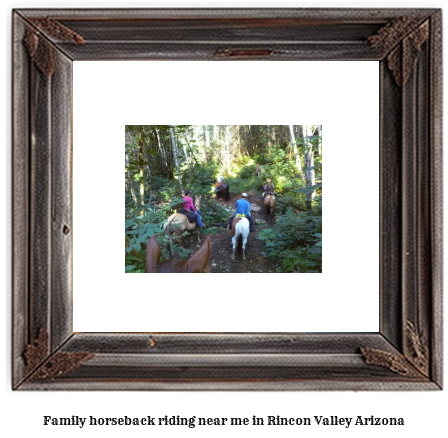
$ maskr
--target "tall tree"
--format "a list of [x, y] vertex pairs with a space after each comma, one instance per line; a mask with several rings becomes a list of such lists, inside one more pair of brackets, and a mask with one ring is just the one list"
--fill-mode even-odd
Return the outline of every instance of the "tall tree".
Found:
[[230, 148], [230, 130], [229, 125], [226, 125], [225, 130], [225, 147], [226, 153], [225, 164], [227, 172], [228, 173], [230, 173], [231, 169], [231, 165]]
[[318, 155], [321, 156], [322, 154], [322, 125], [318, 125], [318, 134], [319, 138], [318, 149]]
[[[305, 158], [305, 167], [306, 183], [306, 187], [309, 188], [315, 185], [314, 155], [312, 137], [313, 132], [311, 126], [305, 124], [303, 127], [304, 136]], [[315, 195], [315, 191], [307, 190], [306, 200], [308, 209], [310, 209], [312, 200]]]
[[300, 157], [298, 150], [294, 132], [294, 127], [293, 125], [289, 125], [291, 140], [295, 156], [295, 158], [296, 166], [299, 172], [301, 180], [303, 181], [303, 175], [301, 162]]
[[144, 126], [140, 125], [137, 125], [137, 130], [138, 152], [138, 173], [139, 195], [140, 207], [141, 209], [139, 214], [143, 215], [144, 195], [144, 136]]
[[203, 125], [204, 141], [204, 153], [203, 155], [205, 164], [207, 164], [208, 158], [208, 152], [210, 149], [210, 135], [209, 128], [207, 125]]
[[177, 173], [179, 185], [180, 190], [182, 195], [184, 191], [183, 188], [181, 174], [179, 163], [178, 153], [175, 136], [174, 130], [174, 126], [170, 124], [170, 130], [172, 146], [173, 154]]

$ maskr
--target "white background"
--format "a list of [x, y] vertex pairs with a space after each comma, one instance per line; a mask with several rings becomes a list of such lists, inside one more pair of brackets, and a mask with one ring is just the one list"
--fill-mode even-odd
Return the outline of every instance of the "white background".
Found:
[[[124, 4], [98, 3], [5, 2], [5, 18], [5, 56], [5, 106], [6, 117], [2, 121], [3, 132], [7, 133], [4, 158], [5, 168], [5, 201], [7, 213], [5, 217], [5, 262], [1, 265], [6, 281], [5, 306], [3, 310], [5, 334], [2, 352], [3, 400], [1, 431], [3, 436], [24, 435], [59, 437], [63, 434], [67, 437], [97, 437], [99, 433], [112, 437], [121, 437], [125, 434], [135, 437], [162, 436], [228, 436], [229, 432], [235, 436], [253, 435], [271, 437], [274, 433], [279, 436], [334, 437], [362, 436], [369, 437], [424, 436], [446, 436], [448, 429], [446, 423], [446, 410], [448, 399], [446, 391], [432, 392], [387, 392], [284, 393], [280, 392], [258, 393], [218, 393], [214, 392], [180, 393], [124, 392], [116, 393], [39, 392], [35, 393], [15, 392], [10, 391], [10, 339], [11, 335], [10, 262], [11, 247], [10, 196], [11, 159], [10, 142], [10, 13], [11, 7], [48, 7], [61, 6], [74, 7], [115, 6], [130, 7], [139, 5], [131, 2]], [[73, 415], [86, 416], [161, 416], [168, 415], [221, 417], [244, 417], [274, 415], [289, 417], [323, 415], [327, 416], [334, 415], [349, 417], [364, 415], [404, 417], [406, 425], [402, 428], [386, 427], [343, 428], [339, 427], [284, 427], [256, 429], [251, 427], [233, 429], [216, 427], [199, 429], [171, 428], [166, 429], [126, 428], [81, 429], [74, 427], [43, 427], [42, 415], [69, 417]], [[337, 2], [315, 3], [265, 3], [219, 4], [223, 6], [249, 6], [326, 7], [339, 6], [354, 7], [358, 6], [377, 7], [443, 7], [440, 1], [430, 2], [345, 3]], [[181, 6], [177, 3], [163, 6]]]
[[[74, 184], [74, 330], [78, 331], [273, 332], [354, 332], [378, 332], [379, 282], [379, 62], [169, 62], [74, 62]], [[124, 200], [124, 128], [125, 124], [323, 124], [323, 181], [325, 194], [323, 205], [323, 274], [217, 274], [195, 277], [172, 274], [168, 276], [125, 274], [122, 236]], [[189, 283], [188, 292], [179, 286]], [[230, 257], [231, 240], [229, 235], [228, 248]], [[249, 245], [246, 257], [252, 257]]]

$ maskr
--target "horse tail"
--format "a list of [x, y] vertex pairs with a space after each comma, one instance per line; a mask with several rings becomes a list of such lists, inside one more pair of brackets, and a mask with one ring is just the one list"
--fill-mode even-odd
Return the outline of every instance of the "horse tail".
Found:
[[236, 236], [236, 244], [238, 256], [240, 259], [242, 256], [242, 231], [241, 226], [242, 220], [239, 218], [235, 218], [234, 221], [236, 221], [234, 226], [232, 230], [232, 236]]
[[246, 218], [240, 218], [242, 219], [238, 220], [235, 226], [234, 230], [232, 230], [232, 235], [236, 236], [236, 246], [238, 251], [238, 255], [241, 259], [243, 256], [243, 238], [246, 239], [248, 238], [250, 224], [248, 219]]

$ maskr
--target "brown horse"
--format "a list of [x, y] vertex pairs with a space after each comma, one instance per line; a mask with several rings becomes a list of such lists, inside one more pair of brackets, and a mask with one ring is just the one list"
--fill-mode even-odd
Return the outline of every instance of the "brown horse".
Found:
[[[176, 233], [178, 236], [178, 240], [179, 246], [183, 248], [182, 243], [182, 235], [185, 231], [192, 232], [196, 229], [198, 242], [200, 242], [200, 230], [196, 222], [189, 222], [187, 216], [181, 213], [175, 213], [170, 216], [164, 224], [163, 227], [165, 234], [169, 236], [170, 246], [173, 242], [173, 233]], [[200, 210], [200, 206], [201, 196], [195, 198], [195, 205], [196, 211]]]
[[275, 196], [272, 194], [267, 194], [265, 195], [264, 204], [268, 220], [270, 223], [275, 207]]
[[167, 260], [161, 263], [159, 262], [161, 254], [161, 250], [157, 241], [156, 236], [152, 236], [147, 243], [147, 250], [145, 270], [146, 273], [204, 273], [210, 257], [211, 247], [210, 238], [208, 235], [200, 248], [189, 260]]
[[220, 196], [224, 196], [224, 200], [226, 201], [230, 200], [230, 188], [228, 184], [221, 182], [217, 182], [214, 186], [214, 190], [218, 199], [219, 199]]

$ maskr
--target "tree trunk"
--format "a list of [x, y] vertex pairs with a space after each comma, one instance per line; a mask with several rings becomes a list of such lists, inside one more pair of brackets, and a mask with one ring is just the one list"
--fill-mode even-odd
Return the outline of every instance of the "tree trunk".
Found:
[[177, 173], [180, 191], [182, 197], [184, 192], [182, 182], [180, 169], [178, 155], [177, 147], [174, 132], [174, 126], [170, 124], [170, 130], [172, 146], [173, 154]]
[[[309, 188], [315, 185], [315, 170], [310, 168], [314, 167], [314, 155], [312, 142], [310, 141], [311, 131], [311, 127], [305, 124], [303, 128], [304, 130], [305, 158], [306, 187]], [[306, 198], [307, 208], [311, 210], [312, 200], [316, 194], [314, 190], [311, 192], [307, 192]]]
[[159, 154], [161, 166], [161, 172], [163, 176], [167, 176], [169, 175], [168, 168], [168, 164], [165, 151], [161, 143], [159, 131], [155, 127], [154, 129], [154, 133], [156, 137], [159, 151]]
[[143, 212], [144, 198], [144, 153], [143, 149], [144, 145], [143, 134], [143, 127], [141, 124], [138, 128], [138, 144], [139, 148], [138, 150], [139, 180], [139, 184], [140, 204], [141, 208], [140, 213], [143, 217], [144, 210]]
[[318, 134], [319, 138], [318, 149], [318, 155], [321, 156], [322, 154], [322, 125], [318, 125]]
[[208, 127], [207, 125], [203, 125], [204, 139], [204, 160], [205, 164], [207, 164], [208, 158], [208, 152], [210, 148], [210, 136], [209, 132]]
[[295, 156], [295, 160], [297, 168], [299, 172], [301, 180], [303, 181], [303, 175], [301, 162], [300, 157], [298, 150], [294, 133], [294, 129], [293, 125], [289, 125], [290, 133], [291, 137], [291, 141], [293, 148]]
[[130, 194], [132, 198], [134, 203], [134, 207], [138, 206], [138, 201], [134, 188], [132, 176], [128, 175], [128, 173], [126, 170], [126, 176], [127, 174], [126, 180], [126, 191]]
[[227, 173], [230, 174], [231, 168], [230, 149], [230, 132], [229, 125], [226, 125], [225, 132], [225, 137], [226, 157], [226, 165]]

